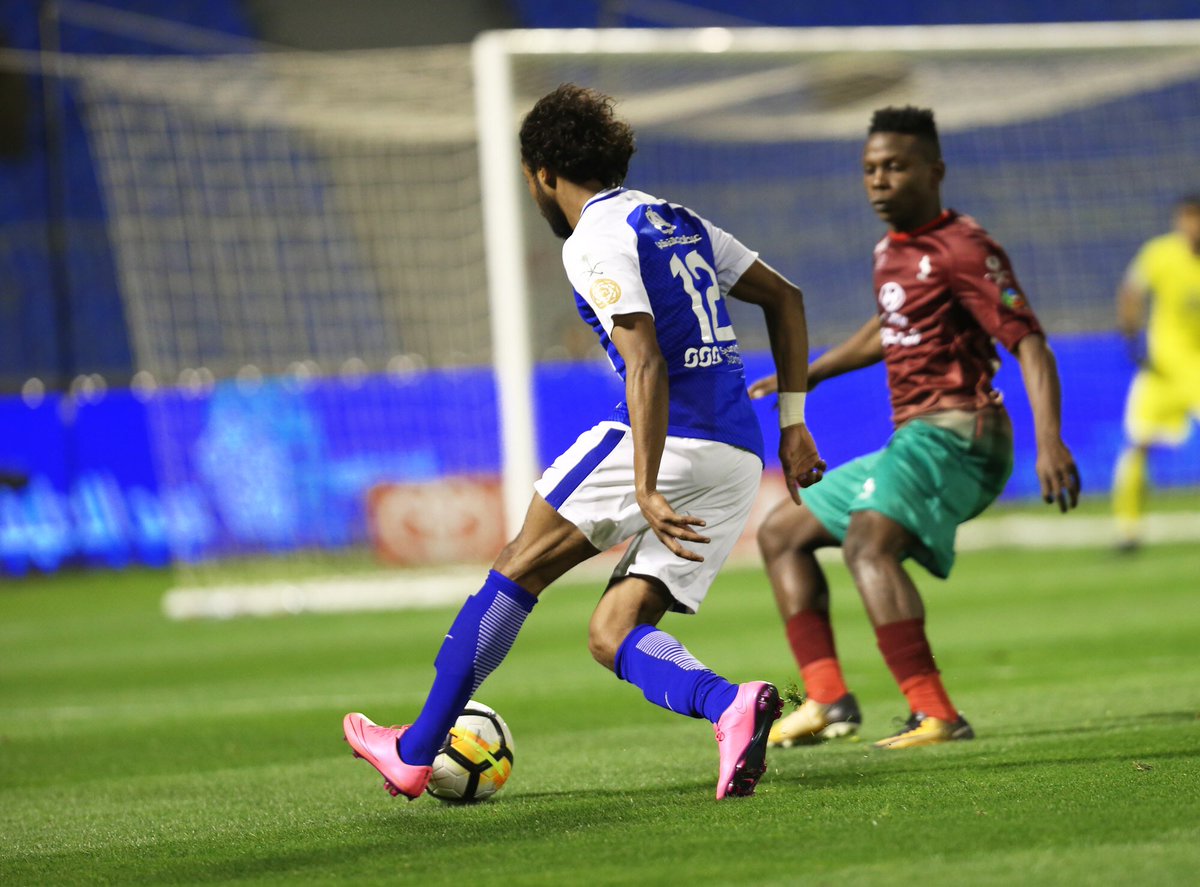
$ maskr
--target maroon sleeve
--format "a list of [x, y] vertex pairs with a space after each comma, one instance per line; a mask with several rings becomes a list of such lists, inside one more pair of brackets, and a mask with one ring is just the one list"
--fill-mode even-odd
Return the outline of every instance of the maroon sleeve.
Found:
[[983, 330], [1012, 353], [1022, 338], [1032, 333], [1042, 333], [1042, 329], [1014, 273], [1007, 255], [999, 245], [980, 232], [963, 238], [953, 246], [954, 263], [950, 289], [954, 296], [972, 315]]

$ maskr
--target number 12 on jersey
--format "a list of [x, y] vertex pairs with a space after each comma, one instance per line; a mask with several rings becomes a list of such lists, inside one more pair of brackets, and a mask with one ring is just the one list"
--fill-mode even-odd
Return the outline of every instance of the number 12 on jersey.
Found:
[[[731, 324], [720, 325], [719, 304], [722, 298], [717, 279], [717, 273], [698, 251], [692, 249], [683, 260], [678, 254], [673, 254], [669, 266], [674, 276], [679, 278], [684, 289], [691, 299], [693, 312], [699, 323], [702, 342], [707, 343], [733, 340], [737, 337]], [[703, 297], [696, 285], [701, 282], [701, 271], [708, 278]]]

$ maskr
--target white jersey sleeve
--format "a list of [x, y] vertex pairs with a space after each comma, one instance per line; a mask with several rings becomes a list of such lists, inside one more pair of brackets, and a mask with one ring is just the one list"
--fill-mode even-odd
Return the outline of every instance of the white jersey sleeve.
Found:
[[726, 295], [742, 275], [758, 258], [758, 253], [746, 247], [733, 236], [705, 219], [700, 218], [708, 234], [712, 245], [716, 267], [718, 271], [718, 284], [722, 295]]
[[579, 232], [565, 243], [563, 249], [564, 267], [575, 292], [589, 304], [607, 333], [611, 333], [614, 316], [644, 312], [654, 317], [649, 296], [643, 283], [638, 255], [636, 231], [623, 224], [585, 232]]

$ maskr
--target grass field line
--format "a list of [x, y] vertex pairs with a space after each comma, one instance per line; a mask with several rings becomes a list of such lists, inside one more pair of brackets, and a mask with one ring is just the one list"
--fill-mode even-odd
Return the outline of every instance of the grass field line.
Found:
[[[163, 597], [163, 611], [169, 619], [221, 619], [249, 616], [441, 608], [459, 603], [477, 587], [485, 566], [471, 565], [401, 574], [394, 572], [241, 583], [226, 583], [208, 587], [173, 588]], [[959, 551], [982, 551], [1001, 548], [1042, 549], [1111, 548], [1117, 540], [1114, 524], [1108, 515], [1014, 513], [974, 520], [961, 527], [958, 537]], [[1147, 545], [1200, 541], [1200, 516], [1189, 512], [1150, 514], [1144, 520], [1144, 540]], [[607, 553], [573, 569], [569, 578], [582, 581], [601, 581], [611, 572], [617, 556]], [[747, 567], [758, 561], [752, 551], [736, 553], [730, 563]], [[820, 552], [824, 560], [841, 557], [834, 549]]]
[[381, 610], [439, 608], [464, 599], [479, 583], [481, 567], [473, 565], [409, 574], [386, 573], [308, 578], [302, 580], [220, 584], [212, 587], [178, 588], [168, 591], [163, 600], [163, 612], [170, 619], [216, 618], [221, 619], [239, 616], [266, 616], [312, 612], [351, 612]]
[[[1116, 526], [1109, 516], [1050, 513], [1045, 515], [1033, 515], [1022, 513], [985, 517], [969, 522], [960, 528], [957, 543], [960, 552], [1010, 547], [1038, 549], [1112, 547], [1118, 542]], [[1200, 515], [1186, 512], [1148, 514], [1143, 523], [1143, 540], [1147, 545], [1189, 542], [1200, 542]]]

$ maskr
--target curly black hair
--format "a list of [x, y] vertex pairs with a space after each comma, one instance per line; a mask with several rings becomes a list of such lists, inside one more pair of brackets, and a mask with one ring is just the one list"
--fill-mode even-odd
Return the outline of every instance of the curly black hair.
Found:
[[633, 131], [629, 125], [613, 115], [613, 98], [597, 91], [566, 82], [538, 101], [524, 119], [520, 131], [521, 160], [531, 170], [545, 169], [578, 184], [596, 181], [606, 188], [619, 186], [625, 179], [630, 159], [636, 149]]
[[933, 110], [908, 105], [903, 107], [895, 107], [891, 106], [879, 109], [874, 112], [867, 135], [878, 133], [897, 133], [915, 136], [931, 152], [930, 159], [935, 160], [941, 159], [941, 150]]

